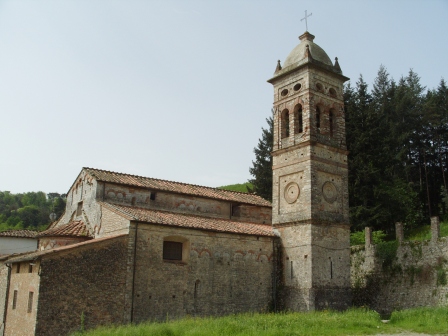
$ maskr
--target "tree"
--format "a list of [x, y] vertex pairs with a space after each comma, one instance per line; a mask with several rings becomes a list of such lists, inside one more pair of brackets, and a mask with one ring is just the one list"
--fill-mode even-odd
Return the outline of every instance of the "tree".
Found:
[[271, 153], [273, 149], [273, 121], [272, 116], [266, 119], [268, 125], [268, 129], [262, 128], [262, 137], [259, 139], [258, 146], [254, 148], [255, 157], [255, 161], [252, 161], [252, 167], [248, 169], [250, 173], [254, 178], [248, 181], [253, 185], [253, 189], [248, 192], [254, 192], [258, 195], [267, 200], [272, 201], [272, 158]]

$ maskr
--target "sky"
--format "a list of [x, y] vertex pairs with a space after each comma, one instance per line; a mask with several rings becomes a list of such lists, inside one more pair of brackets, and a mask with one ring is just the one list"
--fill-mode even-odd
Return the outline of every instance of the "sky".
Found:
[[273, 103], [273, 88], [266, 80], [272, 77], [278, 59], [282, 62], [299, 42], [298, 37], [305, 31], [304, 12], [308, 10], [308, 30], [316, 37], [314, 42], [323, 48], [332, 60], [337, 57], [344, 74], [354, 86], [361, 73], [371, 87], [381, 64], [396, 81], [412, 69], [420, 76], [422, 85], [430, 89], [436, 88], [442, 78], [448, 79], [448, 0], [345, 1], [227, 0], [176, 1], [98, 0], [0, 0], [0, 190], [14, 193], [36, 191], [66, 193], [83, 167], [88, 167], [214, 187], [245, 182], [250, 178], [249, 169], [254, 159], [253, 149], [257, 144]]

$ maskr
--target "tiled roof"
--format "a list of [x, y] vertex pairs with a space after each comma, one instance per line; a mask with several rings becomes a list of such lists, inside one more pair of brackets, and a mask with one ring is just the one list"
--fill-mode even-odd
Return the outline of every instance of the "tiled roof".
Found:
[[275, 236], [272, 225], [250, 223], [246, 222], [240, 222], [224, 219], [205, 217], [175, 213], [156, 210], [152, 210], [100, 202], [100, 203], [116, 213], [126, 217], [127, 219], [141, 222], [188, 228], [189, 228], [232, 233], [245, 234], [263, 236]]
[[81, 237], [92, 237], [83, 221], [72, 221], [67, 224], [55, 227], [44, 231], [39, 234], [38, 237], [49, 237], [58, 236]]
[[22, 253], [19, 255], [10, 255], [6, 257], [2, 258], [3, 262], [8, 263], [12, 263], [38, 259], [40, 257], [51, 255], [61, 252], [67, 251], [85, 246], [89, 247], [90, 246], [103, 242], [127, 236], [127, 234], [116, 235], [107, 237], [94, 239], [78, 243], [46, 250], [32, 252], [26, 253]]
[[261, 206], [270, 207], [272, 206], [270, 202], [256, 195], [247, 193], [237, 192], [189, 184], [138, 176], [90, 168], [84, 168], [85, 171], [99, 181], [121, 184], [164, 191], [179, 193], [222, 200]]
[[10, 230], [6, 231], [0, 232], [0, 237], [9, 237], [28, 238], [36, 238], [36, 237], [39, 233], [40, 232], [29, 230]]

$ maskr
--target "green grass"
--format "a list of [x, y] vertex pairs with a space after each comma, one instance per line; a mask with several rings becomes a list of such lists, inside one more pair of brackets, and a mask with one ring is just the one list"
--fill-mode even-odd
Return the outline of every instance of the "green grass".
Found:
[[425, 308], [401, 311], [392, 314], [390, 323], [385, 324], [381, 322], [379, 314], [373, 311], [361, 308], [348, 310], [344, 312], [327, 311], [303, 313], [253, 314], [242, 314], [216, 318], [185, 318], [180, 320], [163, 323], [147, 323], [130, 326], [123, 326], [108, 328], [103, 327], [89, 332], [82, 333], [83, 336], [93, 336], [124, 335], [128, 336], [147, 335], [188, 336], [193, 335], [203, 336], [226, 335], [251, 336], [318, 335], [373, 335], [383, 333], [418, 332], [433, 333], [443, 333], [448, 331], [448, 308]]
[[423, 307], [425, 308], [419, 308], [394, 312], [391, 316], [390, 324], [394, 326], [402, 328], [411, 331], [425, 333], [441, 333], [445, 334], [448, 333], [448, 307], [430, 308]]
[[[430, 226], [431, 225], [425, 225], [412, 230], [407, 234], [407, 240], [416, 241], [420, 241], [429, 240], [431, 239]], [[440, 225], [440, 237], [447, 237], [448, 235], [448, 222], [441, 222]]]
[[247, 186], [250, 188], [253, 188], [253, 186], [251, 183], [247, 182], [246, 183], [229, 185], [225, 186], [218, 187], [218, 189], [222, 189], [227, 190], [241, 192], [248, 193]]

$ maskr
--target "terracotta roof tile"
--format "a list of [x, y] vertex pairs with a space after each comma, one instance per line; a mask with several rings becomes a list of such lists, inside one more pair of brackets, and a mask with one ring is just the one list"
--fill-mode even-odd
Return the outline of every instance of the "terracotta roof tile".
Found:
[[102, 242], [111, 240], [127, 236], [127, 234], [121, 234], [117, 235], [94, 239], [78, 243], [46, 250], [24, 253], [17, 255], [11, 255], [2, 258], [3, 262], [7, 263], [22, 262], [22, 261], [35, 260], [40, 257], [56, 254], [56, 253], [74, 249], [79, 248], [85, 246], [91, 246]]
[[38, 237], [64, 236], [77, 237], [87, 237], [91, 238], [93, 237], [89, 232], [84, 222], [82, 221], [72, 221], [67, 224], [55, 227], [44, 231], [39, 234]]
[[36, 237], [39, 233], [40, 232], [29, 230], [10, 230], [6, 231], [0, 232], [0, 237], [9, 237], [28, 238], [36, 238]]
[[90, 168], [84, 168], [84, 170], [99, 181], [121, 184], [152, 189], [204, 197], [234, 202], [268, 207], [272, 206], [270, 202], [256, 195], [252, 194], [225, 190], [214, 188], [195, 185], [152, 178], [114, 172]]
[[115, 212], [129, 219], [141, 222], [189, 228], [223, 232], [245, 234], [263, 236], [275, 236], [272, 225], [250, 223], [246, 222], [240, 222], [224, 219], [195, 216], [155, 210], [111, 204], [110, 203], [100, 202], [103, 205]]

